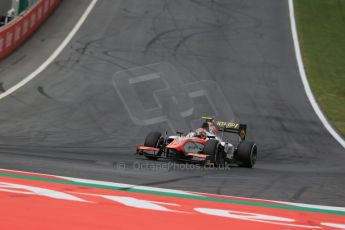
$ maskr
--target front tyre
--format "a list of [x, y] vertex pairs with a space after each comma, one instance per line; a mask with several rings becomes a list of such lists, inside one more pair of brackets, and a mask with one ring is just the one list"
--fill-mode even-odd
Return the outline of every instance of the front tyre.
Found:
[[212, 161], [216, 167], [224, 167], [226, 162], [225, 157], [224, 150], [223, 152], [219, 141], [214, 139], [209, 139], [211, 140], [207, 140], [207, 141], [204, 148], [204, 154], [210, 155]]
[[239, 143], [237, 150], [236, 161], [237, 161], [239, 166], [242, 167], [252, 168], [254, 165], [257, 159], [257, 147], [255, 143], [247, 141], [243, 141]]
[[[151, 132], [147, 135], [145, 139], [144, 146], [148, 147], [152, 147], [155, 148], [159, 147], [160, 143], [160, 142], [162, 135], [160, 132], [154, 131], [156, 132]], [[144, 156], [148, 159], [152, 160], [156, 160], [159, 158], [156, 156]]]

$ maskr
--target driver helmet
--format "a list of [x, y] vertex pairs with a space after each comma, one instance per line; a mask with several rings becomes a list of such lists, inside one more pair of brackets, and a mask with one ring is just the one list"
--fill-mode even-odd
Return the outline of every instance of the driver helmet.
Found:
[[218, 128], [211, 122], [209, 122], [209, 132], [211, 132], [213, 134], [217, 134], [218, 132]]
[[207, 134], [206, 130], [202, 128], [199, 128], [195, 131], [196, 137], [203, 139], [206, 139], [207, 138]]

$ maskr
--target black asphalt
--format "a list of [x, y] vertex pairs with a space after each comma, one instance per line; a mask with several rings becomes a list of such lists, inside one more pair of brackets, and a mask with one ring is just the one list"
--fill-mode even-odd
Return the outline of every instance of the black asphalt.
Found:
[[[327, 205], [345, 206], [345, 151], [326, 131], [311, 108], [298, 73], [290, 27], [288, 2], [281, 0], [246, 1], [242, 0], [118, 0], [100, 0], [78, 33], [58, 58], [38, 77], [9, 97], [0, 100], [0, 168], [14, 169], [61, 175], [203, 192]], [[201, 123], [199, 116], [211, 115], [223, 120], [236, 120], [248, 124], [248, 138], [257, 142], [259, 150], [259, 159], [254, 169], [232, 167], [227, 170], [199, 169], [194, 165], [173, 165], [163, 161], [154, 162], [134, 157], [135, 146], [142, 143], [149, 130], [188, 131]], [[39, 31], [16, 52], [0, 63], [0, 89], [4, 91], [34, 70], [58, 45], [76, 22], [90, 1], [70, 0], [64, 1]]]

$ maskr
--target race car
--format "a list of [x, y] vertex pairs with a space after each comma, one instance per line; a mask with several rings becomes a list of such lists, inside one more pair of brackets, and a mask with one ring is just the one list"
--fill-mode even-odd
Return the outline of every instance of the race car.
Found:
[[[159, 131], [150, 132], [146, 137], [144, 145], [140, 146], [137, 146], [136, 153], [137, 155], [144, 156], [151, 160], [156, 160], [160, 158], [165, 158], [179, 161], [183, 161], [199, 163], [206, 165], [213, 165], [217, 167], [223, 167], [227, 165], [237, 164], [238, 166], [243, 167], [252, 168], [257, 160], [257, 145], [253, 142], [245, 140], [247, 125], [233, 122], [216, 121], [211, 117], [202, 117], [204, 120], [201, 127], [184, 135], [182, 132], [177, 132], [178, 135], [168, 136], [166, 131], [164, 136]], [[224, 138], [224, 133], [232, 133], [238, 136], [238, 143], [234, 144], [223, 140]]]

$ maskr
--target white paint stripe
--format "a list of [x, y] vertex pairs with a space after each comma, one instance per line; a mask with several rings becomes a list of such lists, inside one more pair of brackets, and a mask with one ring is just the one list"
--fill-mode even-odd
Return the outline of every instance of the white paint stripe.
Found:
[[83, 24], [90, 13], [98, 1], [99, 0], [92, 0], [90, 4], [76, 24], [67, 36], [63, 41], [47, 60], [40, 65], [36, 70], [19, 82], [10, 88], [6, 91], [0, 94], [0, 100], [11, 94], [25, 85], [36, 77], [50, 65], [63, 50], [72, 39], [78, 31]]
[[294, 43], [295, 53], [299, 70], [299, 73], [303, 83], [305, 91], [310, 102], [315, 112], [324, 126], [328, 131], [340, 144], [344, 149], [345, 147], [345, 141], [333, 128], [329, 123], [326, 118], [322, 112], [315, 99], [308, 82], [303, 62], [301, 54], [296, 25], [294, 10], [293, 0], [289, 0], [289, 5], [290, 19], [292, 35]]
[[200, 195], [188, 192], [178, 190], [170, 189], [157, 188], [153, 187], [141, 186], [135, 186], [135, 185], [119, 183], [102, 181], [93, 180], [85, 179], [81, 179], [69, 177], [65, 177], [57, 176], [60, 178], [71, 181], [82, 183], [93, 184], [98, 185], [102, 185], [116, 187], [127, 189], [134, 189], [141, 190], [152, 191], [161, 192], [179, 194], [184, 195], [203, 196], [201, 195]]

